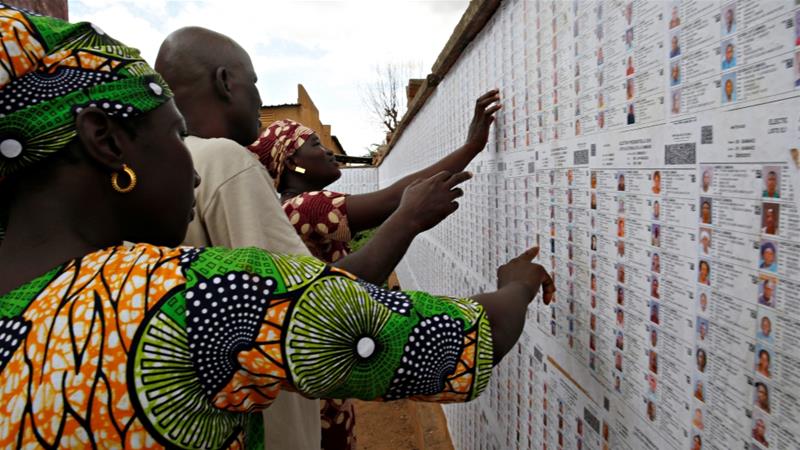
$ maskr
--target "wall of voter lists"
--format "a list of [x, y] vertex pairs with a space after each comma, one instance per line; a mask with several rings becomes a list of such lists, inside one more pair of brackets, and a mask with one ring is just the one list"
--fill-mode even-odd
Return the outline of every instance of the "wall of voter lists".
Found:
[[503, 105], [486, 149], [469, 167], [475, 177], [465, 184], [460, 209], [439, 226], [417, 238], [397, 270], [403, 288], [465, 296], [496, 287], [496, 267], [535, 244], [542, 248], [538, 261], [552, 272], [559, 293], [549, 307], [536, 300], [529, 308], [527, 324], [518, 346], [499, 364], [487, 393], [472, 403], [445, 407], [453, 444], [460, 449], [800, 449], [800, 212], [800, 1], [794, 0], [632, 0], [512, 0], [504, 1], [437, 87], [378, 168], [348, 170], [333, 189], [357, 194], [384, 186], [441, 158], [464, 143], [476, 98], [490, 88], [500, 87]]

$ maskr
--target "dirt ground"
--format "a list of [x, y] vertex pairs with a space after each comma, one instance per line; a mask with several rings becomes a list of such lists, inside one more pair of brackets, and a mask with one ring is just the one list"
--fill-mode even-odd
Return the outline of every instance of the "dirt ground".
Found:
[[406, 400], [385, 403], [355, 401], [356, 421], [357, 450], [454, 450], [448, 432], [446, 420], [440, 405], [432, 403], [416, 402]]

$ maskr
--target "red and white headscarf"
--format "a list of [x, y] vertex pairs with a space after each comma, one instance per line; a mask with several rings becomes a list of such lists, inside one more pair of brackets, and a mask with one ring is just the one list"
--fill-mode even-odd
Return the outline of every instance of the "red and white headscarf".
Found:
[[272, 176], [277, 187], [284, 169], [286, 159], [293, 155], [315, 131], [297, 122], [285, 118], [272, 123], [264, 130], [256, 142], [247, 148], [257, 155], [260, 161]]

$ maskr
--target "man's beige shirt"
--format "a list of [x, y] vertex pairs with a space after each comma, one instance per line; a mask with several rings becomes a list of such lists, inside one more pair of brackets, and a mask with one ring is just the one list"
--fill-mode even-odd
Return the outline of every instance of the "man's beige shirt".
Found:
[[[256, 247], [277, 253], [311, 255], [296, 233], [283, 211], [271, 177], [252, 153], [234, 141], [222, 138], [206, 139], [189, 136], [185, 142], [191, 153], [195, 167], [202, 180], [195, 194], [197, 202], [195, 219], [189, 226], [185, 244], [192, 246], [217, 246], [231, 248]], [[266, 433], [266, 448], [270, 450], [319, 450], [321, 438], [319, 401], [307, 399], [295, 393], [282, 392], [274, 403], [264, 413]]]

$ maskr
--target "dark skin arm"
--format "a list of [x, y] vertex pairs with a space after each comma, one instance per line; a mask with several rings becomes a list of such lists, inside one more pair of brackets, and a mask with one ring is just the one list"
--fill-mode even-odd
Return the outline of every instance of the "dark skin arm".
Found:
[[498, 90], [492, 90], [479, 97], [476, 102], [475, 113], [469, 129], [467, 141], [464, 145], [430, 166], [404, 177], [386, 188], [366, 194], [352, 195], [347, 198], [348, 221], [351, 231], [355, 232], [372, 228], [381, 224], [397, 209], [405, 189], [416, 180], [428, 178], [442, 171], [457, 172], [461, 171], [482, 151], [486, 144], [491, 124], [494, 120], [494, 113], [500, 109], [502, 105], [494, 103], [499, 101]]
[[531, 262], [538, 254], [539, 248], [535, 246], [497, 269], [499, 289], [495, 292], [476, 295], [472, 298], [484, 307], [492, 327], [494, 365], [498, 364], [502, 359], [514, 346], [520, 337], [525, 323], [526, 313], [529, 304], [541, 288], [543, 292], [543, 300], [546, 305], [554, 301], [555, 287], [553, 281], [545, 269], [540, 265]]
[[334, 263], [333, 265], [352, 273], [369, 282], [380, 285], [385, 281], [402, 258], [416, 235], [431, 228], [458, 209], [457, 199], [464, 193], [457, 185], [472, 177], [468, 172], [460, 172], [452, 175], [448, 172], [441, 172], [427, 179], [414, 181], [405, 189], [399, 207], [381, 226], [370, 240], [359, 250]]

